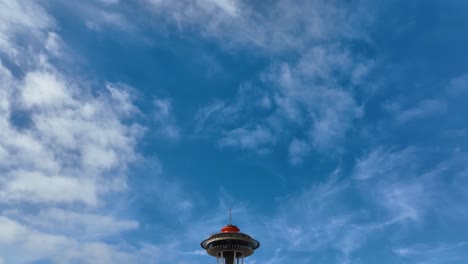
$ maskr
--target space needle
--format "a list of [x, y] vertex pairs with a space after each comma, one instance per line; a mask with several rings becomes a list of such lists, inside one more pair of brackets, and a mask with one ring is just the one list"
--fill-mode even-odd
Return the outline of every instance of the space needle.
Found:
[[260, 246], [259, 242], [248, 235], [244, 233], [241, 233], [239, 228], [231, 223], [232, 219], [231, 210], [230, 211], [230, 220], [229, 224], [221, 228], [220, 232], [212, 235], [201, 242], [201, 247], [206, 250], [207, 253], [217, 259], [217, 264], [244, 264], [244, 258], [253, 254], [256, 249]]

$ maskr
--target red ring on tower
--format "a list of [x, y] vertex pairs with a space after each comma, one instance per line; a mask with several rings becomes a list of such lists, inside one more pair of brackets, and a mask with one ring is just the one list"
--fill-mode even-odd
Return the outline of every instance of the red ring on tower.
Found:
[[227, 225], [222, 228], [221, 227], [221, 232], [224, 233], [238, 233], [240, 230], [237, 226], [233, 225]]

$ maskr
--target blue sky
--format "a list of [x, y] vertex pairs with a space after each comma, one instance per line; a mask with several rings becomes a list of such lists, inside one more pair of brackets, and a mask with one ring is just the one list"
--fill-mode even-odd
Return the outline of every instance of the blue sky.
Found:
[[312, 263], [465, 263], [468, 259], [468, 191], [468, 128], [467, 124], [468, 72], [468, 1], [337, 1], [147, 0], [24, 1], [0, 0], [0, 263], [216, 263], [200, 249], [199, 242], [228, 222], [228, 210], [233, 207], [233, 223], [260, 241], [262, 245], [247, 262], [253, 264]]

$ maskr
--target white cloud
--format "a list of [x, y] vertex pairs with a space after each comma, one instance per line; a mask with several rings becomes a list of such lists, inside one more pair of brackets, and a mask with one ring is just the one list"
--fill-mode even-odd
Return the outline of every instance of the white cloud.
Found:
[[[335, 45], [313, 47], [295, 62], [275, 64], [261, 76], [263, 87], [254, 87], [250, 85], [242, 85], [235, 99], [231, 103], [219, 101], [200, 109], [196, 117], [197, 125], [195, 132], [220, 135], [222, 144], [229, 146], [255, 150], [261, 145], [270, 148], [283, 137], [293, 140], [290, 135], [298, 132], [302, 133], [303, 146], [300, 155], [304, 158], [310, 150], [314, 149], [324, 152], [332, 152], [339, 151], [340, 146], [354, 122], [363, 116], [363, 108], [357, 103], [351, 89], [338, 84], [344, 80], [351, 82], [354, 77], [349, 74], [355, 65], [367, 64], [353, 57], [346, 49]], [[246, 129], [254, 125], [261, 128], [265, 131], [270, 131], [267, 137], [265, 132], [257, 145], [246, 144], [252, 136], [246, 137], [246, 130], [251, 131], [250, 135], [259, 135], [258, 129]], [[294, 164], [299, 165], [301, 158], [297, 155], [290, 154], [290, 160]], [[289, 149], [291, 153], [299, 149], [295, 142]], [[229, 130], [236, 133], [225, 132], [227, 127], [237, 127]]]
[[154, 114], [153, 116], [156, 123], [156, 127], [155, 130], [156, 134], [164, 138], [174, 140], [178, 140], [180, 137], [180, 130], [176, 123], [176, 119], [173, 112], [173, 108], [172, 104], [170, 100], [166, 98], [162, 99], [157, 98], [153, 100], [154, 110]]
[[[462, 75], [452, 78], [440, 93], [435, 97], [424, 99], [416, 103], [411, 103], [411, 105], [407, 102], [409, 98], [402, 98], [386, 103], [383, 108], [392, 115], [398, 125], [404, 125], [410, 122], [422, 120], [426, 120], [430, 118], [440, 118], [449, 114], [451, 115], [455, 112], [462, 111], [460, 107], [465, 103], [460, 99], [468, 92], [468, 74], [462, 74]], [[442, 122], [439, 120], [435, 122]]]
[[37, 54], [31, 54], [31, 57], [25, 56], [25, 53], [30, 53], [32, 49], [27, 49], [16, 42], [18, 36], [17, 33], [21, 32], [25, 40], [35, 40], [30, 42], [30, 46], [34, 46], [36, 40], [46, 39], [46, 35], [43, 30], [52, 28], [55, 24], [54, 20], [38, 2], [29, 2], [10, 0], [0, 0], [0, 55], [5, 54], [7, 58], [21, 65], [21, 66], [30, 64], [34, 60]]
[[117, 4], [121, 1], [119, 0], [96, 0], [102, 3], [108, 5], [112, 5]]
[[[279, 210], [268, 222], [269, 229], [268, 240], [279, 241], [275, 246], [287, 252], [309, 252], [316, 257], [330, 250], [339, 251], [336, 260], [354, 263], [357, 251], [373, 239], [387, 235], [389, 231], [400, 240], [412, 235], [408, 230], [425, 226], [429, 219], [453, 217], [458, 209], [447, 205], [453, 203], [464, 203], [460, 201], [445, 200], [446, 193], [458, 191], [445, 181], [448, 171], [454, 168], [454, 161], [435, 163], [428, 166], [421, 149], [409, 148], [399, 150], [379, 147], [364, 155], [356, 163], [351, 175], [354, 180], [348, 179], [338, 170], [331, 174], [328, 179], [305, 186], [300, 193], [289, 195], [279, 201]], [[394, 252], [409, 257], [413, 252], [409, 249], [401, 248]], [[349, 203], [349, 199], [353, 199], [354, 203]], [[457, 186], [464, 183], [457, 181]], [[460, 215], [455, 216], [458, 220]]]
[[[3, 132], [0, 141], [4, 158], [1, 162], [9, 172], [5, 174], [2, 188], [0, 192], [6, 201], [13, 200], [17, 201], [38, 199], [36, 202], [69, 202], [78, 201], [96, 205], [99, 193], [125, 188], [123, 174], [127, 164], [136, 158], [133, 148], [141, 129], [137, 126], [126, 126], [120, 120], [132, 108], [126, 98], [116, 96], [116, 89], [111, 97], [103, 94], [98, 98], [94, 98], [82, 92], [79, 96], [76, 88], [56, 72], [33, 72], [26, 73], [24, 80], [17, 80], [10, 77], [1, 80], [7, 91], [19, 87], [19, 100], [16, 99], [12, 92], [2, 94], [2, 101], [8, 102], [6, 108], [0, 117]], [[24, 111], [31, 122], [24, 129], [17, 128], [13, 120], [15, 111]], [[113, 171], [115, 177], [106, 181], [104, 176], [108, 171]], [[82, 190], [78, 194], [76, 190], [81, 184]]]
[[332, 148], [338, 146], [342, 141], [346, 133], [352, 126], [354, 120], [359, 119], [362, 115], [362, 108], [358, 106], [356, 102], [349, 93], [338, 90], [327, 90], [323, 92], [322, 96], [324, 96], [318, 100], [323, 100], [317, 109], [311, 110], [314, 122], [313, 127], [310, 133], [311, 140], [315, 147], [321, 150]]
[[310, 147], [308, 144], [301, 140], [295, 139], [293, 139], [289, 145], [288, 149], [290, 162], [291, 164], [296, 165], [300, 164], [304, 161], [303, 160], [309, 151]]
[[125, 84], [121, 83], [107, 83], [106, 86], [107, 89], [110, 93], [110, 95], [114, 102], [114, 104], [119, 106], [115, 110], [121, 111], [120, 114], [127, 115], [135, 114], [139, 112], [138, 108], [133, 104], [134, 96], [134, 88]]
[[[424, 178], [424, 170], [418, 167], [420, 163], [415, 149], [411, 148], [400, 150], [396, 150], [377, 148], [364, 157], [358, 160], [353, 170], [353, 178], [362, 182], [361, 189], [369, 188], [369, 192], [363, 193], [363, 197], [368, 197], [373, 203], [386, 212], [386, 219], [381, 219], [382, 222], [392, 223], [411, 220], [416, 222], [421, 220], [427, 211], [430, 199], [432, 198], [425, 190], [430, 184], [433, 179], [428, 178]], [[373, 186], [371, 189], [369, 185]]]
[[251, 46], [258, 47], [265, 51], [282, 51], [290, 49], [300, 50], [318, 41], [338, 36], [348, 38], [363, 37], [360, 12], [363, 8], [358, 4], [349, 9], [327, 1], [318, 0], [293, 2], [289, 1], [275, 1], [268, 4], [268, 8], [256, 8], [250, 3], [244, 1], [224, 0], [182, 1], [147, 0], [150, 10], [159, 15], [161, 20], [174, 24], [181, 30], [190, 30], [194, 29], [202, 35], [220, 42], [223, 47], [244, 46]]
[[466, 252], [467, 245], [466, 240], [465, 242], [451, 243], [441, 243], [441, 242], [436, 245], [426, 244], [420, 244], [414, 245], [407, 247], [403, 247], [392, 249], [393, 253], [397, 255], [403, 259], [408, 259], [414, 262], [421, 263], [435, 264], [438, 263], [454, 263], [463, 262], [464, 258], [464, 252]]
[[0, 191], [0, 196], [4, 202], [23, 202], [25, 201], [33, 203], [66, 203], [79, 202], [91, 205], [97, 205], [97, 190], [96, 183], [91, 180], [60, 176], [47, 176], [37, 171], [19, 171], [15, 170], [10, 172], [7, 177], [2, 179], [2, 187]]
[[48, 32], [45, 48], [49, 53], [55, 56], [59, 57], [63, 55], [65, 45], [63, 41], [59, 35], [53, 32]]
[[304, 189], [301, 193], [289, 197], [280, 203], [280, 209], [273, 221], [269, 223], [272, 232], [268, 234], [270, 239], [276, 241], [284, 241], [278, 243], [277, 247], [280, 247], [289, 252], [301, 251], [312, 252], [316, 254], [323, 250], [336, 250], [343, 256], [347, 256], [363, 245], [374, 229], [359, 222], [359, 218], [362, 218], [364, 212], [348, 207], [343, 202], [353, 190], [349, 182], [339, 180], [341, 172], [335, 170], [325, 182], [311, 185]]
[[3, 6], [1, 13], [1, 21], [2, 21], [0, 29], [3, 32], [7, 30], [11, 32], [15, 30], [18, 27], [30, 29], [44, 29], [49, 27], [53, 24], [53, 20], [46, 12], [40, 4], [36, 3], [25, 3], [20, 1], [8, 0], [1, 0], [0, 4]]
[[375, 177], [394, 177], [402, 171], [410, 172], [414, 167], [415, 165], [408, 161], [413, 159], [415, 154], [415, 149], [409, 148], [398, 151], [391, 149], [376, 148], [363, 157], [358, 159], [353, 170], [353, 178], [359, 180], [366, 180]]
[[72, 99], [63, 82], [59, 80], [53, 75], [47, 72], [29, 72], [24, 79], [24, 85], [21, 92], [22, 102], [26, 108], [37, 107], [43, 108], [54, 107], [60, 107], [64, 104], [68, 104], [73, 103]]
[[446, 176], [461, 169], [456, 165], [460, 160], [460, 156], [449, 157], [440, 161], [433, 161], [426, 165], [428, 155], [423, 149], [409, 148], [399, 150], [391, 149], [376, 148], [363, 158], [358, 160], [354, 168], [352, 177], [356, 180], [363, 196], [370, 202], [370, 206], [377, 206], [381, 210], [379, 215], [383, 224], [425, 224], [427, 217], [448, 218], [460, 216], [462, 212], [458, 211], [459, 199], [453, 200], [447, 197], [458, 190], [446, 182]]
[[69, 235], [71, 234], [77, 237], [86, 239], [117, 234], [123, 231], [133, 230], [139, 228], [139, 222], [132, 220], [120, 220], [110, 216], [95, 214], [91, 213], [71, 211], [57, 208], [49, 208], [45, 209], [41, 209], [37, 214], [26, 214], [16, 211], [7, 211], [6, 214], [17, 219], [20, 219], [23, 223], [27, 223], [30, 227], [55, 233], [60, 233]]
[[400, 124], [404, 124], [411, 121], [432, 116], [436, 115], [440, 115], [444, 114], [447, 110], [447, 106], [444, 100], [427, 99], [420, 102], [415, 106], [407, 109], [399, 110], [400, 106], [397, 106], [397, 109], [392, 109], [395, 116], [396, 121]]
[[[0, 166], [3, 172], [1, 179], [0, 192], [2, 203], [15, 204], [19, 209], [24, 202], [41, 206], [45, 204], [70, 204], [80, 203], [92, 206], [105, 202], [99, 197], [102, 193], [120, 189], [125, 185], [123, 175], [127, 163], [134, 159], [133, 147], [135, 143], [133, 128], [120, 123], [118, 115], [111, 110], [116, 106], [107, 105], [99, 100], [72, 97], [62, 85], [61, 93], [52, 93], [53, 96], [36, 98], [25, 94], [26, 107], [35, 108], [27, 111], [31, 116], [32, 124], [22, 131], [14, 127], [9, 118], [10, 113], [17, 110], [10, 107], [17, 105], [8, 92], [1, 93], [3, 104], [0, 121], [2, 125], [2, 133], [0, 137], [0, 145], [2, 150]], [[20, 226], [4, 219], [0, 225], [5, 230], [17, 230], [20, 234], [13, 235], [20, 240], [4, 244], [3, 249], [11, 248], [10, 253], [1, 254], [8, 263], [22, 263], [38, 259], [51, 259], [58, 263], [66, 263], [77, 261], [84, 263], [92, 259], [101, 263], [118, 263], [139, 262], [138, 253], [120, 252], [119, 248], [101, 243], [84, 243], [71, 239], [69, 234], [61, 236], [53, 235], [58, 229], [50, 229], [51, 233], [39, 233], [25, 226]], [[55, 225], [73, 224], [77, 227], [95, 235], [97, 231], [114, 232], [135, 228], [137, 224], [132, 221], [115, 221], [105, 216], [79, 215], [72, 212], [64, 213], [62, 219], [56, 211], [49, 211], [49, 224], [55, 221]], [[15, 86], [2, 86], [8, 89]], [[113, 172], [109, 178], [108, 170]], [[63, 102], [74, 102], [67, 105]], [[12, 83], [20, 83], [12, 79]], [[65, 96], [54, 96], [58, 94]]]
[[[356, 38], [365, 39], [362, 29], [368, 21], [364, 21], [360, 15], [367, 3], [343, 5], [320, 0], [295, 2], [285, 1], [275, 1], [270, 4], [268, 9], [259, 9], [244, 1], [224, 0], [182, 1], [146, 0], [147, 9], [156, 15], [160, 22], [156, 26], [161, 29], [167, 22], [178, 27], [181, 31], [195, 30], [205, 37], [217, 40], [222, 47], [229, 48], [236, 46], [253, 46], [268, 52], [291, 52], [297, 55], [297, 60], [284, 63], [275, 63], [263, 76], [264, 86], [272, 86], [271, 90], [267, 91], [259, 98], [245, 99], [242, 94], [244, 89], [241, 85], [237, 100], [231, 104], [220, 102], [201, 109], [197, 115], [196, 133], [218, 134], [224, 145], [235, 146], [234, 141], [241, 148], [254, 148], [246, 147], [245, 140], [235, 140], [220, 134], [227, 133], [225, 126], [243, 131], [253, 124], [267, 128], [274, 132], [270, 141], [275, 142], [283, 135], [282, 131], [289, 121], [300, 123], [301, 128], [306, 130], [306, 143], [321, 151], [336, 151], [354, 121], [363, 115], [363, 108], [359, 106], [353, 97], [352, 88], [362, 83], [372, 68], [373, 62], [356, 58], [348, 49], [337, 44], [342, 39]], [[252, 105], [264, 106], [262, 112], [276, 106], [276, 113], [261, 120], [249, 120], [240, 124], [233, 124], [246, 115], [239, 112], [250, 110]], [[165, 122], [158, 134], [171, 138], [179, 138], [179, 129], [172, 123]], [[207, 124], [207, 129], [202, 127], [205, 122], [215, 122], [215, 125]], [[279, 70], [275, 68], [277, 64], [282, 65]], [[96, 17], [106, 18], [105, 14]], [[370, 13], [366, 9], [366, 18]], [[342, 84], [349, 83], [350, 88]], [[210, 106], [219, 108], [210, 110]], [[235, 132], [241, 136], [245, 134]], [[289, 129], [284, 130], [289, 133]]]
[[[90, 86], [90, 81], [73, 74], [67, 64], [75, 58], [58, 34], [52, 31], [56, 24], [39, 2], [10, 1], [0, 0], [0, 88], [0, 172], [0, 202], [4, 209], [0, 217], [0, 249], [1, 261], [8, 263], [27, 263], [42, 260], [60, 263], [156, 263], [157, 247], [147, 245], [137, 245], [133, 247], [101, 242], [102, 237], [115, 235], [121, 232], [138, 228], [139, 222], [119, 218], [120, 211], [110, 205], [104, 196], [126, 189], [126, 168], [137, 159], [136, 141], [145, 129], [127, 119], [128, 115], [139, 112], [132, 102], [131, 88], [123, 84], [108, 83], [106, 87]], [[60, 67], [50, 64], [51, 55], [60, 60]], [[111, 216], [101, 213], [109, 210], [116, 213]], [[61, 71], [62, 67], [69, 69]]]
[[428, 205], [427, 199], [430, 198], [425, 192], [425, 188], [424, 184], [413, 182], [403, 182], [395, 184], [383, 183], [379, 190], [380, 195], [377, 196], [381, 199], [378, 202], [382, 204], [390, 213], [394, 217], [392, 221], [403, 221], [405, 220], [420, 221], [423, 217]]
[[231, 16], [237, 16], [239, 11], [238, 6], [238, 1], [232, 0], [206, 0], [206, 2], [215, 4], [217, 6], [226, 13]]
[[78, 17], [84, 25], [90, 30], [99, 32], [107, 30], [117, 30], [132, 34], [137, 33], [138, 29], [134, 24], [135, 17], [130, 17], [126, 12], [122, 12], [122, 10], [128, 10], [128, 8], [123, 6], [123, 2], [119, 0], [92, 0], [94, 1], [66, 2], [61, 3], [61, 7], [71, 9]]
[[222, 109], [225, 107], [225, 103], [220, 101], [216, 101], [212, 103], [203, 107], [198, 110], [195, 116], [196, 127], [195, 128], [195, 133], [199, 133], [206, 129], [207, 126], [209, 125], [208, 122], [213, 122], [212, 118], [216, 119], [214, 121], [220, 120], [220, 122], [224, 122], [222, 121], [227, 117], [217, 117], [221, 114], [225, 115], [224, 114], [225, 110]]
[[266, 151], [265, 147], [267, 147], [275, 141], [275, 137], [271, 131], [267, 128], [262, 126], [256, 126], [252, 128], [238, 128], [222, 133], [224, 134], [220, 141], [220, 146], [227, 146], [231, 147], [234, 146], [243, 149], [256, 150], [254, 151], [262, 152]]
[[452, 79], [449, 84], [446, 88], [447, 93], [452, 96], [459, 96], [467, 93], [468, 91], [468, 74], [464, 74], [459, 76]]
[[289, 64], [283, 64], [269, 73], [267, 80], [275, 86], [275, 98], [278, 108], [278, 118], [283, 117], [300, 124], [309, 130], [309, 140], [316, 148], [324, 150], [337, 146], [351, 126], [353, 121], [361, 117], [363, 111], [354, 98], [352, 92], [337, 83], [341, 80], [348, 80], [352, 77], [347, 74], [355, 65], [363, 63], [352, 58], [350, 53], [343, 48], [332, 45], [330, 46], [318, 46], [311, 49], [302, 56], [297, 62]]
[[[359, 13], [363, 11], [365, 4], [338, 5], [327, 1], [273, 1], [268, 8], [256, 8], [247, 2], [239, 1], [182, 1], [146, 0], [152, 10], [162, 20], [176, 25], [182, 31], [194, 29], [203, 36], [217, 41], [222, 48], [229, 48], [243, 46], [255, 47], [268, 53], [287, 52], [297, 55], [293, 61], [274, 61], [269, 69], [259, 76], [262, 86], [251, 89], [261, 92], [245, 94], [247, 83], [242, 83], [236, 98], [233, 102], [216, 101], [211, 105], [201, 108], [196, 115], [196, 134], [217, 135], [223, 145], [256, 150], [251, 143], [246, 143], [246, 130], [254, 132], [259, 130], [248, 128], [258, 126], [272, 131], [269, 142], [271, 146], [286, 134], [287, 138], [294, 128], [305, 131], [304, 142], [313, 148], [323, 151], [336, 151], [355, 121], [363, 116], [363, 109], [356, 101], [353, 94], [355, 87], [363, 84], [374, 63], [354, 55], [350, 50], [339, 44], [342, 39], [355, 38], [366, 39], [361, 30], [364, 26]], [[254, 106], [263, 106], [263, 109], [258, 108], [254, 110]], [[240, 136], [235, 140], [232, 136]]]
[[103, 9], [99, 9], [92, 6], [88, 6], [88, 8], [84, 8], [81, 14], [85, 16], [85, 25], [91, 30], [98, 31], [102, 31], [106, 27], [112, 27], [121, 30], [131, 32], [135, 30], [133, 24], [122, 14], [117, 12], [109, 11]]
[[34, 260], [47, 259], [57, 263], [116, 263], [156, 263], [157, 251], [150, 246], [143, 245], [140, 249], [122, 246], [112, 246], [107, 244], [96, 242], [82, 242], [64, 236], [47, 234], [28, 227], [6, 217], [0, 217], [0, 244], [1, 246], [0, 253], [7, 263], [29, 263]]

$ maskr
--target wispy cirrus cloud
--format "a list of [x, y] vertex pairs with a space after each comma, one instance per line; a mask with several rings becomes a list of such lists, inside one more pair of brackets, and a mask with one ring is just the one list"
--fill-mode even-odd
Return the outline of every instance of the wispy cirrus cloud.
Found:
[[396, 121], [399, 125], [403, 125], [411, 121], [425, 118], [429, 118], [435, 116], [439, 116], [445, 114], [447, 111], [447, 102], [442, 98], [440, 99], [427, 99], [420, 102], [417, 105], [404, 109], [403, 110], [401, 104], [397, 103], [387, 104], [386, 107], [389, 112], [393, 114]]
[[[340, 180], [341, 171], [337, 170], [324, 182], [306, 187], [301, 193], [287, 198], [280, 202], [279, 210], [269, 226], [268, 238], [278, 242], [276, 247], [285, 255], [289, 256], [288, 262], [292, 259], [305, 263], [311, 261], [300, 256], [306, 253], [314, 256], [315, 260], [323, 258], [325, 252], [333, 252], [334, 257], [326, 261], [330, 263], [341, 263], [350, 259], [356, 251], [365, 245], [367, 240], [379, 230], [374, 226], [365, 221], [366, 215], [365, 210], [357, 209], [344, 205], [343, 200], [346, 200], [348, 196], [357, 194], [353, 183], [347, 180]], [[270, 263], [282, 263], [286, 260], [278, 256], [272, 259]]]
[[156, 134], [161, 137], [173, 140], [176, 140], [180, 138], [180, 130], [176, 123], [176, 119], [173, 112], [173, 108], [172, 104], [170, 100], [166, 98], [157, 98], [153, 100], [154, 112], [153, 116], [156, 123]]
[[293, 165], [298, 165], [302, 163], [304, 158], [305, 158], [310, 150], [310, 145], [308, 144], [304, 141], [296, 139], [293, 139], [289, 145], [288, 149], [289, 159], [290, 163]]
[[[237, 96], [233, 101], [227, 102], [218, 101], [210, 105], [200, 109], [196, 117], [198, 133], [203, 132], [218, 135], [223, 143], [226, 139], [226, 135], [239, 135], [238, 141], [229, 136], [229, 146], [258, 151], [261, 145], [269, 149], [278, 142], [289, 141], [289, 153], [291, 164], [299, 165], [309, 152], [313, 149], [323, 152], [332, 152], [339, 151], [339, 146], [346, 136], [355, 121], [363, 117], [363, 108], [356, 100], [351, 88], [362, 82], [365, 75], [361, 72], [363, 67], [370, 71], [372, 62], [356, 59], [344, 48], [334, 45], [316, 46], [309, 50], [294, 62], [273, 64], [261, 77], [262, 86], [245, 85], [240, 88]], [[257, 144], [249, 144], [254, 148], [246, 148], [242, 138], [249, 132], [253, 140], [258, 133], [258, 127], [262, 127], [263, 131], [269, 131], [267, 138], [263, 137], [258, 139]], [[359, 75], [352, 73], [361, 66]], [[246, 132], [241, 134], [234, 132], [240, 130]], [[344, 86], [343, 82], [351, 83]], [[302, 131], [296, 134], [296, 130]]]
[[[439, 124], [438, 128], [445, 129], [454, 125], [453, 123], [449, 123], [445, 116], [449, 116], [458, 117], [463, 110], [463, 102], [459, 99], [468, 92], [468, 79], [466, 74], [461, 74], [444, 81], [445, 83], [439, 86], [439, 90], [430, 96], [422, 96], [422, 98], [415, 100], [409, 96], [400, 96], [388, 101], [382, 105], [383, 109], [391, 116], [395, 126], [402, 128], [409, 124], [419, 122], [419, 123], [432, 121]], [[434, 129], [434, 131], [439, 131], [438, 129]]]
[[462, 75], [452, 78], [446, 88], [446, 92], [450, 95], [460, 95], [468, 92], [468, 74], [462, 74]]
[[[348, 7], [325, 1], [275, 1], [268, 4], [268, 8], [256, 8], [252, 3], [234, 0], [206, 0], [194, 2], [188, 1], [172, 2], [174, 1], [147, 0], [147, 5], [152, 12], [158, 15], [160, 19], [178, 27], [182, 31], [195, 31], [208, 38], [221, 42], [229, 48], [240, 46], [252, 46], [258, 48], [262, 51], [271, 51], [275, 52], [296, 49], [302, 50], [306, 47], [319, 41], [330, 38], [334, 38], [338, 35], [351, 39], [365, 37], [362, 28], [362, 18], [357, 14], [367, 8], [366, 3], [356, 4], [352, 13]], [[327, 19], [334, 16], [333, 20]]]
[[[212, 104], [201, 108], [196, 117], [196, 130], [198, 134], [203, 131], [217, 136], [221, 145], [265, 153], [278, 142], [289, 142], [291, 152], [289, 160], [296, 165], [300, 164], [310, 150], [314, 149], [327, 152], [336, 150], [355, 120], [363, 117], [363, 109], [354, 97], [353, 89], [365, 80], [373, 66], [373, 62], [351, 52], [341, 41], [348, 39], [358, 39], [366, 41], [366, 37], [362, 30], [369, 21], [360, 20], [357, 13], [371, 7], [361, 2], [352, 8], [323, 1], [301, 2], [274, 1], [267, 9], [257, 8], [247, 2], [239, 1], [202, 1], [194, 3], [190, 2], [146, 1], [157, 18], [171, 25], [176, 25], [182, 32], [195, 31], [205, 38], [214, 40], [223, 48], [255, 47], [264, 52], [297, 54], [296, 59], [286, 61], [272, 60], [268, 69], [258, 76], [261, 84], [250, 88], [247, 80], [241, 85], [236, 99], [226, 102], [219, 100]], [[296, 128], [306, 131], [295, 137], [290, 136]], [[299, 156], [294, 142], [303, 142]], [[247, 143], [255, 139], [257, 143]], [[328, 17], [336, 18], [331, 21]]]
[[253, 150], [257, 151], [259, 153], [268, 152], [268, 146], [275, 141], [275, 137], [268, 127], [260, 126], [256, 126], [251, 128], [236, 128], [232, 130], [224, 132], [221, 140], [220, 138], [220, 145], [228, 147], [238, 147], [242, 149]]
[[[400, 256], [422, 261], [423, 253], [417, 257], [418, 253], [412, 254], [410, 250], [395, 250], [411, 233], [411, 228], [423, 228], [435, 219], [445, 220], [463, 217], [456, 204], [461, 205], [462, 201], [454, 201], [450, 197], [459, 191], [446, 178], [455, 176], [459, 184], [463, 184], [456, 175], [463, 174], [464, 167], [457, 166], [457, 158], [444, 159], [427, 167], [422, 149], [412, 148], [397, 149], [380, 147], [374, 149], [357, 160], [356, 164], [348, 177], [343, 171], [337, 170], [329, 175], [327, 179], [304, 188], [301, 192], [279, 201], [279, 208], [269, 225], [274, 227], [268, 235], [278, 243], [278, 248], [290, 256], [300, 252], [312, 252], [316, 259], [320, 259], [325, 252], [332, 250], [340, 253], [333, 259], [326, 259], [332, 263], [351, 263], [358, 261], [360, 250], [376, 239], [385, 240], [386, 234], [394, 234], [388, 241], [393, 248], [386, 248]], [[458, 243], [447, 236], [447, 248], [457, 248]], [[458, 249], [453, 259], [459, 259], [463, 256]], [[353, 198], [353, 204], [343, 202]], [[447, 207], [448, 199], [452, 205]], [[436, 241], [443, 239], [437, 236]], [[424, 239], [421, 243], [428, 242]], [[454, 218], [454, 214], [459, 216]]]
[[364, 156], [365, 157], [358, 158], [353, 170], [353, 178], [359, 180], [365, 180], [377, 177], [385, 179], [391, 177], [398, 177], [398, 173], [405, 170], [409, 172], [415, 169], [416, 164], [413, 164], [409, 161], [413, 159], [416, 151], [414, 148], [407, 148], [399, 151], [389, 148], [376, 148]]
[[303, 136], [311, 146], [319, 150], [327, 150], [336, 147], [343, 138], [355, 119], [359, 119], [362, 115], [363, 110], [356, 101], [353, 94], [350, 90], [352, 86], [343, 86], [338, 83], [345, 80], [352, 82], [352, 74], [348, 75], [357, 64], [366, 63], [357, 61], [343, 48], [332, 45], [314, 47], [293, 64], [282, 64], [267, 75], [268, 82], [276, 87], [274, 99], [277, 106], [277, 118], [284, 118], [303, 127], [306, 131]]
[[466, 241], [455, 243], [452, 244], [440, 243], [437, 245], [420, 244], [407, 247], [397, 248], [393, 249], [393, 253], [399, 256], [402, 260], [406, 260], [415, 261], [423, 263], [454, 263], [459, 262], [465, 260], [461, 256], [468, 246]]
[[442, 182], [442, 178], [444, 167], [434, 166], [427, 168], [421, 167], [424, 162], [421, 156], [417, 155], [422, 151], [414, 148], [409, 148], [397, 150], [379, 148], [372, 151], [362, 158], [358, 160], [353, 171], [353, 178], [361, 182], [358, 185], [363, 191], [373, 185], [373, 188], [364, 194], [374, 206], [376, 206], [382, 210], [378, 215], [385, 217], [379, 220], [386, 224], [403, 223], [410, 221], [417, 222], [422, 221], [430, 208], [431, 201], [435, 201], [437, 194], [429, 191], [436, 182]]
[[[267, 8], [259, 8], [247, 2], [230, 0], [216, 1], [209, 0], [196, 2], [184, 1], [180, 2], [153, 0], [143, 1], [144, 13], [151, 12], [157, 22], [156, 29], [177, 27], [181, 33], [189, 31], [194, 32], [207, 39], [215, 41], [222, 48], [234, 50], [250, 47], [266, 53], [279, 54], [295, 54], [292, 60], [279, 60], [273, 59], [269, 62], [270, 66], [257, 76], [256, 82], [260, 81], [260, 85], [248, 88], [250, 80], [243, 80], [236, 99], [227, 103], [218, 99], [214, 104], [201, 107], [196, 117], [196, 130], [198, 134], [210, 132], [210, 138], [216, 133], [219, 145], [252, 150], [259, 153], [266, 153], [278, 142], [287, 142], [286, 145], [296, 146], [292, 142], [302, 142], [308, 146], [302, 147], [301, 156], [291, 152], [289, 160], [298, 166], [307, 157], [307, 153], [313, 149], [323, 152], [340, 152], [338, 146], [348, 132], [353, 123], [364, 115], [363, 108], [356, 100], [353, 90], [365, 80], [373, 66], [373, 62], [355, 53], [345, 44], [346, 40], [368, 41], [363, 31], [372, 19], [363, 19], [369, 16], [371, 6], [364, 2], [343, 5], [324, 1], [300, 2], [275, 1]], [[295, 128], [305, 130], [303, 134], [291, 137]], [[261, 113], [261, 117], [249, 118], [249, 114]], [[256, 138], [258, 143], [245, 144]], [[359, 16], [360, 12], [365, 12], [367, 16]], [[259, 137], [261, 131], [268, 132]], [[239, 135], [236, 139], [232, 135]]]
[[78, 22], [83, 24], [88, 30], [98, 33], [108, 30], [113, 30], [127, 33], [128, 34], [134, 34], [139, 32], [139, 30], [132, 19], [127, 13], [122, 11], [127, 7], [123, 6], [124, 2], [117, 0], [93, 0], [89, 1], [83, 1], [79, 3], [69, 2], [58, 2], [62, 8], [71, 9], [78, 20]]

